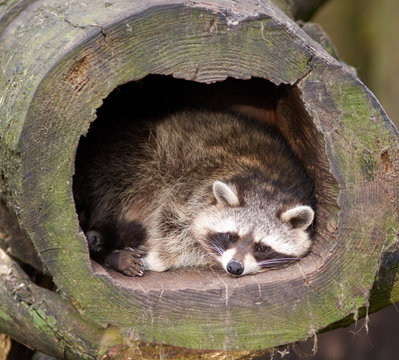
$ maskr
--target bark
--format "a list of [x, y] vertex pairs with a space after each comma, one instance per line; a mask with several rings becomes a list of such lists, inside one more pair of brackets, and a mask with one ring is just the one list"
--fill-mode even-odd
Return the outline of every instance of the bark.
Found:
[[1, 281], [0, 290], [1, 303], [0, 308], [0, 330], [28, 347], [44, 352], [58, 358], [73, 358], [80, 359], [85, 355], [91, 358], [98, 357], [111, 347], [122, 343], [121, 338], [116, 329], [112, 328], [101, 328], [89, 320], [82, 317], [68, 300], [56, 293], [36, 286], [16, 264], [0, 248], [0, 277]]
[[[373, 303], [369, 296], [378, 271], [398, 243], [399, 202], [397, 180], [399, 169], [398, 133], [374, 97], [346, 66], [330, 55], [271, 2], [235, 1], [203, 2], [160, 0], [108, 3], [92, 0], [85, 3], [37, 0], [8, 22], [0, 36], [0, 151], [0, 166], [7, 202], [60, 292], [55, 293], [36, 286], [1, 252], [2, 284], [0, 288], [2, 331], [29, 345], [58, 357], [99, 356], [114, 346], [114, 354], [121, 350], [121, 344], [132, 344], [133, 349], [142, 341], [198, 349], [231, 350], [259, 350], [303, 339]], [[286, 269], [236, 279], [217, 271], [173, 271], [131, 279], [107, 270], [90, 261], [86, 241], [79, 228], [71, 190], [75, 152], [81, 135], [86, 133], [104, 99], [119, 85], [143, 79], [150, 74], [167, 75], [202, 84], [205, 100], [208, 92], [234, 94], [223, 98], [231, 107], [250, 107], [261, 120], [271, 122], [281, 130], [306, 167], [315, 184], [318, 206], [313, 249], [311, 254], [297, 265]], [[242, 80], [258, 78], [244, 83], [256, 90], [247, 92], [241, 83], [237, 92], [228, 77]], [[394, 278], [378, 286], [389, 288], [390, 299], [396, 299]], [[387, 278], [398, 271], [394, 265], [383, 278]], [[20, 328], [24, 329], [23, 338], [17, 336]], [[385, 294], [378, 304], [389, 301]], [[154, 345], [154, 353], [165, 351]]]

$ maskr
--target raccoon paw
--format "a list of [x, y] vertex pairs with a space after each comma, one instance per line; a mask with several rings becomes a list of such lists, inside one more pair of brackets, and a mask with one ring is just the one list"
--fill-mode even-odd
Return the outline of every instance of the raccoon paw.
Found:
[[129, 247], [125, 247], [124, 249], [125, 251], [129, 251], [133, 257], [134, 256], [136, 258], [140, 258], [145, 255], [146, 255], [147, 251], [145, 247], [141, 246], [135, 248]]
[[142, 256], [142, 252], [138, 249], [129, 248], [125, 248], [122, 250], [115, 250], [110, 253], [105, 259], [105, 265], [127, 276], [133, 277], [134, 276], [141, 276], [144, 274], [142, 262], [138, 259]]
[[86, 234], [87, 239], [90, 252], [91, 253], [99, 253], [103, 251], [104, 249], [104, 240], [103, 236], [99, 231], [95, 230], [89, 230]]

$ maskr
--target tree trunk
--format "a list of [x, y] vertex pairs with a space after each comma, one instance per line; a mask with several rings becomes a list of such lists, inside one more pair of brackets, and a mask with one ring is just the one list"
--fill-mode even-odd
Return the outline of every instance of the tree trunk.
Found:
[[[53, 292], [34, 285], [2, 250], [0, 254], [0, 331], [53, 356], [70, 358], [112, 356], [125, 350], [191, 356], [189, 352], [159, 345], [144, 347], [145, 342], [197, 349], [254, 351], [292, 342], [314, 335], [320, 330], [351, 315], [356, 317], [360, 308], [372, 305], [376, 308], [398, 298], [396, 290], [399, 203], [398, 188], [399, 160], [399, 134], [374, 97], [345, 64], [335, 59], [270, 1], [205, 1], [161, 0], [104, 2], [96, 0], [63, 2], [38, 0], [31, 3], [20, 1], [0, 10], [0, 134], [0, 166], [7, 203], [47, 271], [51, 274], [59, 292]], [[90, 260], [86, 240], [79, 227], [71, 189], [75, 154], [81, 135], [86, 133], [104, 99], [119, 85], [139, 80], [156, 91], [161, 75], [148, 82], [148, 74], [164, 75], [180, 94], [200, 91], [199, 101], [221, 101], [240, 111], [252, 111], [259, 120], [268, 122], [279, 128], [304, 164], [315, 185], [318, 210], [312, 253], [293, 267], [236, 279], [217, 271], [184, 270], [147, 274], [142, 278], [128, 278], [104, 268]], [[384, 292], [370, 293], [377, 275]], [[174, 96], [165, 91], [166, 100]]]

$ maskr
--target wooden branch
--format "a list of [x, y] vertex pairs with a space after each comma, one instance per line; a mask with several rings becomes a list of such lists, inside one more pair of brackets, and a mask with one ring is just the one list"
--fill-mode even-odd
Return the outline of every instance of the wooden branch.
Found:
[[103, 354], [107, 351], [112, 351], [112, 347], [117, 346], [122, 347], [122, 340], [116, 328], [102, 328], [80, 315], [69, 301], [58, 294], [35, 285], [17, 265], [0, 248], [0, 319], [0, 331], [5, 333], [29, 347], [46, 353], [58, 358], [80, 359], [85, 356], [89, 358], [95, 358]]
[[[54, 293], [33, 286], [19, 295], [18, 280], [9, 279], [9, 288], [1, 287], [2, 318], [42, 314], [29, 306], [31, 293], [50, 301], [48, 315], [54, 317], [58, 305], [63, 318], [70, 314], [84, 317], [88, 321], [76, 320], [86, 333], [70, 333], [62, 326], [62, 337], [68, 345], [82, 342], [80, 352], [95, 355], [112, 345], [99, 346], [96, 335], [109, 328], [116, 343], [131, 341], [155, 342], [196, 349], [251, 350], [276, 346], [305, 338], [369, 305], [371, 289], [384, 258], [398, 243], [399, 204], [397, 186], [399, 170], [399, 134], [374, 97], [344, 64], [331, 56], [296, 24], [269, 2], [217, 0], [213, 1], [153, 0], [134, 2], [123, 0], [107, 5], [98, 0], [64, 2], [56, 0], [49, 7], [44, 0], [37, 0], [17, 16], [8, 19], [0, 39], [0, 167], [9, 206], [60, 290], [70, 301], [64, 300]], [[168, 103], [174, 99], [208, 103], [213, 97], [240, 111], [250, 111], [260, 120], [278, 127], [303, 162], [315, 184], [317, 203], [317, 218], [312, 254], [293, 267], [236, 279], [217, 271], [173, 271], [131, 279], [112, 272], [90, 261], [86, 241], [79, 228], [71, 189], [75, 154], [81, 135], [86, 133], [104, 99], [119, 85], [140, 80], [142, 88], [129, 96], [129, 111], [136, 111], [146, 93]], [[66, 349], [49, 331], [51, 354], [59, 355]], [[31, 325], [32, 338], [41, 348], [40, 336]], [[3, 252], [5, 277], [10, 266]], [[0, 330], [17, 336], [12, 326]], [[21, 299], [12, 304], [13, 290]], [[53, 322], [45, 320], [45, 329]], [[165, 75], [152, 78], [149, 74]]]

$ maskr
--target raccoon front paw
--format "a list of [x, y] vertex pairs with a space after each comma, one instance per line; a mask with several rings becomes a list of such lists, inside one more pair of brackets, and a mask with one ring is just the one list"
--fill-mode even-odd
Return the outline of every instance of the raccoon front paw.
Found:
[[144, 254], [140, 249], [135, 249], [128, 247], [121, 250], [115, 250], [110, 253], [105, 259], [105, 265], [127, 276], [133, 277], [134, 276], [141, 276], [144, 274], [142, 262], [138, 259]]

